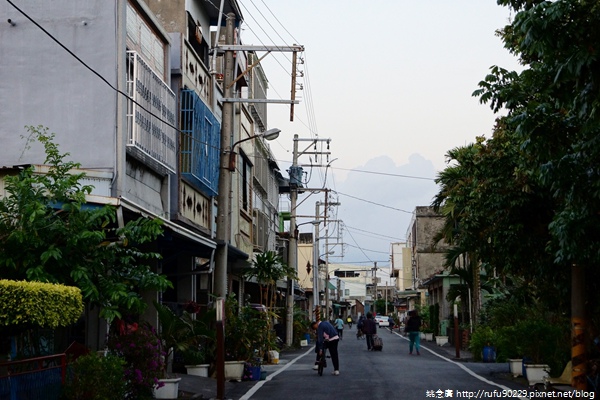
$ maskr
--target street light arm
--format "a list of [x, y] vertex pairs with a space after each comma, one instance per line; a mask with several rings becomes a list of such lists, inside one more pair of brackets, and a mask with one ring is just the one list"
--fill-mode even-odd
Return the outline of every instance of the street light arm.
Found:
[[234, 150], [236, 146], [243, 142], [253, 139], [259, 138], [263, 138], [270, 141], [276, 139], [281, 131], [280, 129], [276, 128], [272, 128], [263, 133], [247, 137], [243, 139], [236, 141], [231, 147], [229, 154], [229, 165], [228, 167], [229, 171], [235, 171], [236, 167], [236, 158], [237, 152], [236, 154]]

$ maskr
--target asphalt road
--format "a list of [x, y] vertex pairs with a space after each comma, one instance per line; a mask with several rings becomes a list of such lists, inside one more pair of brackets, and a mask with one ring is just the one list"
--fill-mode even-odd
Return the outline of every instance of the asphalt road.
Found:
[[332, 376], [332, 363], [328, 358], [328, 367], [321, 377], [312, 368], [315, 358], [314, 348], [309, 347], [268, 376], [267, 380], [258, 382], [242, 395], [239, 399], [283, 399], [287, 400], [354, 399], [364, 398], [375, 399], [398, 399], [465, 398], [493, 398], [514, 397], [501, 394], [502, 390], [518, 389], [523, 390], [528, 388], [519, 382], [505, 378], [508, 368], [507, 364], [493, 364], [469, 362], [452, 359], [455, 354], [453, 350], [440, 348], [433, 343], [427, 343], [422, 347], [420, 356], [408, 354], [408, 339], [396, 333], [391, 334], [388, 329], [380, 329], [379, 334], [383, 339], [384, 344], [382, 352], [368, 352], [365, 340], [355, 339], [356, 327], [350, 330], [344, 329], [344, 339], [339, 343], [340, 363], [340, 376]]

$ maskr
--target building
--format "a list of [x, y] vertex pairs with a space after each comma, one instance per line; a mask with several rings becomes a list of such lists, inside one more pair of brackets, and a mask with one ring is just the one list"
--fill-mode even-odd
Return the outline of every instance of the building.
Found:
[[[149, 217], [163, 219], [165, 233], [155, 248], [164, 256], [155, 265], [156, 270], [167, 275], [175, 287], [162, 295], [160, 299], [176, 308], [191, 299], [207, 306], [214, 287], [214, 267], [217, 200], [220, 171], [223, 83], [223, 54], [212, 50], [224, 39], [220, 26], [226, 22], [219, 10], [221, 1], [90, 0], [83, 2], [73, 0], [41, 1], [15, 1], [21, 11], [7, 3], [0, 4], [0, 15], [12, 22], [0, 26], [0, 86], [4, 95], [0, 97], [0, 141], [0, 165], [10, 167], [25, 164], [39, 165], [42, 172], [45, 155], [39, 144], [24, 152], [26, 143], [21, 137], [25, 125], [43, 125], [55, 133], [62, 152], [69, 152], [73, 160], [80, 162], [95, 188], [88, 201], [100, 204], [114, 204], [123, 210], [125, 218]], [[236, 103], [230, 147], [240, 142], [236, 150], [236, 167], [232, 174], [231, 228], [228, 243], [228, 290], [240, 293], [244, 285], [234, 273], [249, 265], [254, 251], [276, 250], [279, 171], [267, 144], [261, 139], [243, 141], [264, 132], [267, 126], [266, 106]], [[256, 57], [251, 52], [237, 52], [235, 73], [242, 77], [235, 82], [234, 92], [241, 98], [266, 98], [267, 78], [259, 65], [243, 74]], [[101, 347], [106, 329], [101, 322], [87, 331], [86, 344], [91, 347]], [[233, 13], [238, 22], [243, 19], [236, 0], [224, 2], [223, 14]], [[158, 293], [148, 294], [148, 302], [159, 299]], [[40, 24], [48, 34], [30, 21], [28, 17]], [[145, 319], [156, 318], [150, 309]]]
[[[415, 210], [407, 235], [407, 248], [402, 250], [404, 261], [404, 252], [407, 251], [410, 256], [410, 267], [413, 273], [413, 284], [408, 291], [401, 292], [400, 296], [408, 298], [415, 296], [414, 292], [418, 290], [422, 295], [416, 299], [425, 300], [419, 304], [426, 306], [438, 304], [440, 325], [439, 331], [433, 333], [445, 335], [445, 330], [448, 318], [452, 311], [449, 303], [446, 298], [450, 285], [455, 283], [456, 277], [447, 273], [444, 266], [446, 252], [450, 247], [444, 242], [440, 242], [437, 237], [444, 224], [444, 218], [434, 211], [433, 207], [427, 206], [417, 206]], [[403, 263], [403, 269], [409, 267]]]

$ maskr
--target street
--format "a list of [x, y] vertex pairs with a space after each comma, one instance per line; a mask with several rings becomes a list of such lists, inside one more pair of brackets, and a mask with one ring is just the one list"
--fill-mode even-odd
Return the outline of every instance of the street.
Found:
[[[409, 340], [396, 332], [392, 334], [386, 329], [378, 329], [378, 335], [384, 339], [383, 352], [368, 352], [365, 340], [356, 338], [356, 327], [350, 330], [346, 327], [343, 340], [339, 343], [340, 363], [340, 376], [332, 376], [332, 364], [330, 358], [323, 376], [319, 376], [312, 368], [315, 358], [314, 348], [310, 346], [303, 352], [267, 377], [266, 381], [259, 382], [240, 398], [257, 400], [264, 399], [325, 399], [340, 398], [353, 399], [366, 397], [374, 399], [393, 399], [462, 398], [475, 397], [478, 391], [480, 397], [510, 397], [499, 395], [504, 390], [515, 389], [522, 390], [527, 388], [523, 385], [506, 379], [493, 378], [492, 373], [507, 372], [507, 364], [479, 363], [452, 360], [455, 350], [436, 346], [432, 341], [423, 344], [420, 356], [408, 354]], [[492, 394], [495, 389], [496, 395]]]

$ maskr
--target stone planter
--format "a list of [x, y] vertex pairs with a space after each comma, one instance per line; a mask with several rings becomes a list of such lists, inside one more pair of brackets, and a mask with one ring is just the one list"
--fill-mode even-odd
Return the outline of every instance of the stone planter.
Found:
[[244, 371], [244, 367], [245, 365], [244, 361], [224, 361], [225, 367], [225, 380], [234, 380], [240, 382], [242, 379]]
[[423, 334], [425, 335], [425, 340], [428, 341], [433, 341], [433, 333], [427, 333]]
[[533, 386], [537, 384], [544, 384], [544, 378], [549, 376], [548, 372], [550, 367], [546, 364], [525, 364], [526, 374], [527, 379], [529, 383], [529, 386]]
[[448, 336], [436, 336], [436, 342], [438, 346], [443, 346], [448, 343]]
[[167, 379], [161, 379], [158, 381], [164, 383], [164, 386], [158, 388], [154, 387], [154, 397], [157, 399], [178, 399], [178, 393], [179, 383], [181, 380], [181, 378], [171, 378]]
[[522, 370], [523, 368], [522, 359], [508, 359], [510, 373], [515, 377], [522, 376]]
[[208, 377], [208, 373], [210, 365], [211, 364], [202, 364], [198, 365], [185, 365], [186, 370], [188, 375], [198, 376], [203, 377]]
[[426, 337], [425, 334], [426, 333], [421, 332], [419, 333], [420, 337], [420, 340], [423, 341], [424, 341]]

